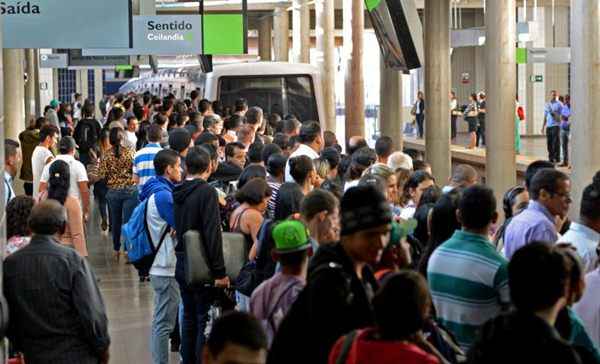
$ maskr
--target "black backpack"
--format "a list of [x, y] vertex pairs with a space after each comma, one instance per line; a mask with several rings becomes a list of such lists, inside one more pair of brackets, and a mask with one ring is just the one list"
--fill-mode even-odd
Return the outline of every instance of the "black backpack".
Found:
[[77, 126], [74, 137], [79, 147], [80, 152], [86, 153], [96, 145], [97, 141], [97, 137], [96, 128], [92, 125], [90, 120], [81, 120]]

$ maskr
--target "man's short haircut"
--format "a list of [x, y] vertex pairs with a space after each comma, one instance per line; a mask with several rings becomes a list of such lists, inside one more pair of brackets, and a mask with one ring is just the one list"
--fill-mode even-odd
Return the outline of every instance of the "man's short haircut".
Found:
[[391, 154], [388, 159], [388, 165], [394, 172], [401, 168], [406, 170], [413, 171], [413, 160], [409, 155], [404, 153], [400, 151], [396, 151]]
[[191, 100], [194, 100], [199, 97], [199, 91], [197, 90], [193, 90], [190, 92], [190, 96]]
[[41, 127], [39, 135], [40, 137], [40, 142], [44, 142], [47, 137], [53, 137], [53, 136], [58, 134], [59, 132], [58, 128], [56, 126], [49, 124], [47, 124]]
[[538, 171], [532, 179], [531, 182], [529, 192], [531, 196], [532, 200], [537, 200], [540, 196], [541, 191], [544, 190], [552, 195], [557, 192], [559, 182], [570, 179], [566, 174], [555, 169], [546, 168]]
[[148, 141], [152, 143], [158, 143], [162, 141], [163, 130], [160, 125], [156, 124], [151, 124], [148, 128]]
[[231, 142], [233, 143], [228, 143], [225, 147], [225, 154], [226, 158], [233, 158], [235, 154], [235, 149], [245, 150], [245, 146], [242, 143], [238, 142]]
[[254, 130], [252, 126], [245, 124], [240, 127], [237, 131], [236, 135], [237, 135], [238, 140], [245, 140], [245, 139], [250, 137], [254, 134]]
[[206, 130], [215, 126], [221, 119], [216, 115], [208, 115], [204, 117], [203, 122], [203, 128]]
[[261, 120], [263, 115], [263, 111], [260, 107], [256, 106], [252, 106], [254, 107], [249, 108], [245, 115], [246, 121], [248, 124], [255, 125], [262, 121]]
[[40, 117], [36, 119], [35, 124], [35, 129], [41, 129], [43, 125], [44, 125], [48, 122], [46, 118], [44, 117]]
[[598, 171], [593, 178], [593, 182], [589, 185], [585, 187], [582, 195], [580, 207], [580, 214], [581, 216], [589, 219], [596, 220], [600, 218], [600, 171]]
[[137, 117], [132, 115], [132, 116], [127, 117], [126, 121], [127, 123], [128, 126], [129, 124], [132, 120], [138, 120]]
[[329, 130], [327, 130], [323, 132], [324, 142], [324, 148], [334, 147], [336, 143], [337, 139], [335, 133]]
[[468, 229], [483, 229], [491, 223], [496, 213], [496, 200], [493, 192], [490, 188], [480, 185], [475, 185], [465, 189], [459, 203], [458, 209], [461, 215], [461, 222], [462, 226]]
[[16, 155], [19, 148], [20, 148], [20, 144], [16, 141], [12, 139], [5, 139], [4, 144], [5, 142], [5, 160]]
[[28, 225], [30, 229], [34, 234], [49, 235], [53, 235], [59, 232], [67, 222], [67, 213], [65, 208], [57, 201], [50, 198], [35, 205], [32, 210], [28, 220]]
[[428, 163], [421, 160], [415, 159], [413, 159], [413, 170], [416, 172], [425, 170], [431, 167]]
[[533, 178], [539, 170], [544, 169], [555, 169], [555, 168], [554, 164], [548, 161], [542, 160], [537, 160], [528, 165], [528, 166], [525, 173], [525, 183], [528, 190], [530, 189], [531, 182]]
[[239, 128], [245, 121], [245, 117], [242, 116], [237, 114], [233, 114], [228, 118], [224, 121], [224, 128], [227, 130], [233, 130]]
[[465, 164], [461, 164], [456, 167], [451, 178], [451, 182], [455, 183], [461, 186], [464, 186], [464, 184], [472, 181], [477, 178], [477, 172], [472, 166]]
[[393, 140], [388, 136], [380, 136], [382, 137], [378, 138], [375, 144], [375, 151], [378, 157], [388, 157], [392, 154], [393, 150]]
[[347, 153], [350, 155], [354, 154], [354, 152], [360, 149], [368, 146], [367, 142], [366, 141], [363, 137], [352, 137], [348, 139], [347, 149]]
[[245, 183], [235, 194], [236, 200], [240, 203], [246, 203], [250, 205], [257, 205], [261, 203], [266, 197], [270, 197], [272, 193], [272, 190], [263, 178], [253, 178]]
[[322, 129], [319, 123], [315, 121], [310, 121], [305, 123], [301, 126], [299, 135], [299, 139], [302, 144], [309, 144], [314, 142], [321, 133]]
[[267, 166], [268, 160], [271, 155], [275, 154], [282, 153], [282, 149], [276, 144], [271, 143], [264, 145], [262, 152], [262, 161], [264, 162], [265, 166]]
[[323, 211], [327, 211], [328, 214], [332, 213], [336, 207], [339, 207], [339, 202], [335, 196], [332, 193], [322, 189], [315, 189], [306, 195], [301, 204], [301, 214], [307, 221], [312, 219], [314, 216]]
[[282, 132], [288, 135], [293, 133], [297, 130], [300, 125], [299, 121], [295, 119], [283, 119], [281, 123]]
[[340, 163], [341, 159], [341, 156], [337, 149], [333, 147], [330, 147], [323, 149], [321, 153], [321, 157], [328, 161], [330, 168], [330, 169], [334, 169], [338, 167]]
[[252, 316], [246, 313], [237, 311], [231, 311], [218, 318], [214, 323], [206, 344], [212, 356], [216, 358], [223, 352], [228, 344], [232, 344], [240, 346], [251, 351], [267, 350], [267, 339], [262, 326], [258, 320]]
[[160, 126], [163, 126], [168, 123], [169, 120], [168, 120], [167, 116], [161, 113], [157, 113], [154, 117], [154, 123]]
[[212, 105], [210, 101], [206, 99], [202, 99], [199, 103], [198, 107], [198, 111], [203, 114], [207, 112], [211, 107]]
[[158, 152], [155, 156], [153, 162], [156, 175], [161, 176], [165, 174], [168, 166], [174, 167], [179, 157], [178, 153], [174, 150], [170, 149], [163, 149]]
[[276, 133], [273, 138], [273, 144], [275, 144], [279, 146], [282, 150], [283, 151], [287, 150], [289, 147], [289, 142], [290, 138], [287, 134], [281, 133]]
[[246, 99], [244, 98], [240, 98], [235, 101], [235, 112], [243, 111], [248, 108], [248, 103]]
[[83, 106], [82, 109], [82, 116], [85, 118], [90, 118], [94, 115], [95, 111], [95, 107], [94, 104], [86, 102]]
[[188, 175], [194, 175], [201, 174], [207, 171], [209, 167], [211, 160], [209, 153], [205, 150], [198, 146], [194, 146], [189, 150], [185, 160], [186, 164], [187, 170]]
[[530, 313], [551, 308], [561, 298], [565, 296], [569, 275], [566, 258], [562, 253], [553, 249], [552, 244], [545, 242], [535, 241], [517, 250], [510, 260], [508, 267], [508, 272], [511, 300], [518, 310]]
[[213, 161], [218, 161], [218, 152], [214, 145], [210, 144], [203, 144], [198, 147], [204, 150], [210, 155], [210, 159]]
[[290, 174], [294, 180], [297, 184], [302, 185], [306, 180], [310, 172], [315, 169], [312, 161], [307, 155], [302, 155], [289, 159], [289, 166]]
[[267, 163], [265, 164], [267, 172], [272, 176], [277, 177], [284, 175], [285, 168], [287, 161], [287, 157], [281, 153], [276, 153], [269, 156]]
[[249, 146], [247, 154], [247, 158], [250, 164], [251, 163], [259, 163], [263, 162], [262, 157], [262, 153], [264, 148], [264, 144], [259, 142], [254, 142]]
[[214, 143], [213, 142], [218, 140], [217, 136], [209, 132], [205, 131], [206, 132], [201, 133], [195, 141], [195, 145], [210, 144]]

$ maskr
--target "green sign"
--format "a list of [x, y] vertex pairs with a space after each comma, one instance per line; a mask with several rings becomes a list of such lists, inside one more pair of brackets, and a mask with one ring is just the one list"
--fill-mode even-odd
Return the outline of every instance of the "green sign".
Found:
[[133, 69], [133, 66], [131, 65], [117, 65], [115, 68], [116, 71], [129, 71]]
[[519, 64], [527, 64], [528, 59], [527, 57], [528, 53], [526, 48], [517, 48], [516, 51], [516, 63]]
[[244, 18], [243, 14], [204, 14], [203, 19], [204, 49], [204, 54], [213, 55], [235, 55], [244, 54], [244, 41], [245, 37], [244, 30]]
[[530, 77], [530, 81], [534, 83], [539, 83], [543, 82], [543, 75], [533, 75]]
[[365, 0], [365, 4], [368, 11], [372, 11], [374, 9], [380, 4], [381, 0]]

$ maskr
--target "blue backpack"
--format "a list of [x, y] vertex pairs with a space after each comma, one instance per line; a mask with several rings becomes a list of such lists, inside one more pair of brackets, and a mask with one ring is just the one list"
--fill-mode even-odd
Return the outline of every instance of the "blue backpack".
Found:
[[143, 272], [147, 272], [151, 268], [157, 253], [160, 249], [165, 238], [170, 229], [168, 226], [163, 233], [157, 247], [155, 248], [148, 228], [147, 219], [147, 211], [148, 199], [146, 199], [135, 208], [128, 222], [122, 226], [122, 234], [127, 252], [129, 261], [133, 264], [136, 269]]

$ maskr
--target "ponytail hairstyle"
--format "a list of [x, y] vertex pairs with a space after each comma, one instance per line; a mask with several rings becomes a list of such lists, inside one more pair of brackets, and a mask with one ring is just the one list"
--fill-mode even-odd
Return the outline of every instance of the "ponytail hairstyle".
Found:
[[580, 213], [581, 216], [591, 220], [595, 220], [600, 219], [600, 171], [598, 171], [593, 178], [592, 183], [585, 188], [583, 192], [581, 200]]
[[112, 128], [110, 131], [109, 135], [109, 139], [110, 143], [113, 148], [114, 154], [116, 158], [120, 158], [121, 154], [122, 144], [124, 138], [123, 134], [123, 130], [119, 128]]
[[68, 195], [70, 184], [70, 174], [69, 165], [65, 162], [61, 160], [56, 160], [51, 164], [49, 169], [48, 192], [48, 198], [53, 199], [57, 201], [63, 206]]

